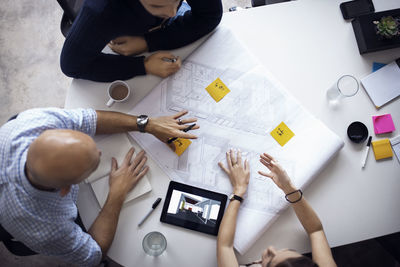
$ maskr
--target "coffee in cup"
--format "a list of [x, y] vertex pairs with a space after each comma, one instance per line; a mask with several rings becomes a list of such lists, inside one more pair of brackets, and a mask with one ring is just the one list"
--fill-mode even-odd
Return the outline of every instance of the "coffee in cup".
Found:
[[109, 108], [110, 107], [115, 103], [113, 102], [122, 102], [128, 99], [130, 95], [130, 91], [131, 91], [129, 86], [126, 82], [118, 80], [111, 83], [108, 89], [108, 93], [109, 97], [110, 98], [106, 104]]

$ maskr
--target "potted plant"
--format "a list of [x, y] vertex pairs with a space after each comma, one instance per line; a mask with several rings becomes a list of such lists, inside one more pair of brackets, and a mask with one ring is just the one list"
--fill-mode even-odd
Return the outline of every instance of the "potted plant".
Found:
[[376, 26], [376, 32], [381, 38], [386, 39], [391, 39], [396, 37], [400, 35], [400, 31], [399, 26], [400, 26], [399, 19], [394, 18], [391, 16], [386, 16], [388, 17], [383, 17], [378, 21], [373, 21], [373, 22]]
[[366, 14], [355, 18], [352, 23], [360, 54], [361, 54], [399, 47], [400, 47], [400, 9], [390, 10], [381, 12]]

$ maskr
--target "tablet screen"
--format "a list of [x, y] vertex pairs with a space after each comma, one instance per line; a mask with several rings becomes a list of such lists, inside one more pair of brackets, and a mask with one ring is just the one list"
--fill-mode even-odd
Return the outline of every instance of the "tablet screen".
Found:
[[168, 190], [160, 221], [184, 227], [188, 229], [194, 230], [214, 235], [217, 235], [220, 223], [222, 219], [226, 204], [227, 196], [222, 194], [174, 182], [171, 182]]

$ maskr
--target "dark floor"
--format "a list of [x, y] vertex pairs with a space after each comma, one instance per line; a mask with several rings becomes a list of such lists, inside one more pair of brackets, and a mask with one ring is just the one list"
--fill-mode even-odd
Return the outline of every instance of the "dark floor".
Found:
[[[333, 257], [339, 267], [400, 267], [400, 232], [397, 233], [363, 241], [347, 245], [332, 248]], [[310, 254], [306, 254], [306, 256], [310, 256]]]

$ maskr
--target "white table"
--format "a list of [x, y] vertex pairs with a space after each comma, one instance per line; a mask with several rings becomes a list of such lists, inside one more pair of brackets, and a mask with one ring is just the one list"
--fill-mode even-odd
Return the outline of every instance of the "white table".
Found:
[[[397, 136], [400, 132], [400, 103], [399, 99], [378, 110], [374, 107], [363, 88], [356, 96], [345, 100], [336, 111], [328, 107], [325, 95], [326, 90], [342, 74], [350, 74], [360, 78], [371, 72], [372, 62], [390, 62], [400, 56], [400, 48], [360, 56], [351, 24], [343, 20], [339, 8], [340, 1], [328, 0], [322, 1], [301, 0], [224, 14], [222, 23], [230, 27], [239, 38], [309, 111], [314, 114], [345, 141], [345, 146], [306, 190], [305, 195], [322, 220], [331, 247], [363, 240], [400, 231], [400, 165], [396, 158], [376, 162], [371, 150], [364, 170], [359, 166], [365, 145], [355, 145], [348, 140], [346, 133], [347, 126], [353, 121], [363, 121], [374, 138], [371, 115], [391, 113], [397, 129], [393, 134], [384, 137]], [[216, 266], [216, 238], [211, 236], [165, 224], [159, 222], [162, 203], [140, 229], [137, 224], [157, 197], [165, 197], [169, 179], [153, 161], [149, 160], [149, 177], [153, 191], [127, 204], [122, 210], [115, 238], [108, 254], [111, 258], [125, 266]], [[269, 245], [294, 248], [300, 252], [310, 251], [308, 239], [293, 211], [288, 208], [254, 245], [248, 253], [237, 258], [243, 263], [259, 258], [262, 250]], [[68, 92], [65, 108], [88, 107], [106, 110], [106, 84], [74, 79]], [[126, 104], [115, 104], [111, 110], [127, 112], [159, 82], [159, 77], [138, 77], [127, 82], [135, 89], [135, 95]], [[78, 202], [80, 213], [86, 226], [91, 225], [99, 211], [98, 204], [89, 186], [82, 184]], [[160, 231], [166, 236], [168, 244], [166, 252], [157, 259], [145, 255], [141, 243], [145, 234], [154, 230]], [[377, 11], [400, 7], [399, 0], [382, 0], [373, 2]], [[185, 58], [201, 41], [173, 52]]]

